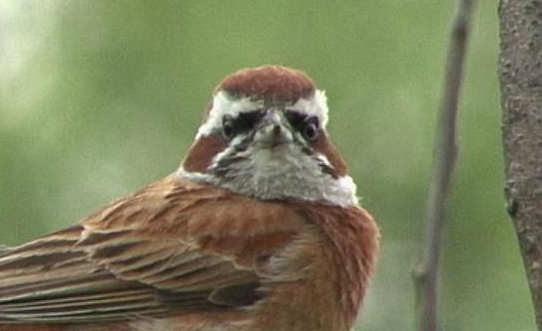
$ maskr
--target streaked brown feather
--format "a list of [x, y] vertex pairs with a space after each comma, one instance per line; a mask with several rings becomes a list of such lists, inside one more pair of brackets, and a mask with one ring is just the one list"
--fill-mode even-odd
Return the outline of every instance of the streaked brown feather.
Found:
[[[257, 325], [266, 325], [276, 331], [296, 320], [304, 320], [298, 329], [294, 325], [291, 330], [330, 330], [348, 330], [352, 325], [365, 291], [368, 277], [372, 272], [378, 245], [378, 231], [370, 215], [356, 207], [345, 208], [317, 203], [259, 201], [220, 189], [179, 179], [171, 176], [109, 206], [82, 221], [81, 226], [65, 230], [12, 249], [0, 257], [0, 331], [3, 323], [73, 324], [131, 322], [135, 317], [162, 318], [182, 328], [190, 316], [200, 316], [206, 325], [212, 325], [211, 315], [219, 325], [223, 318], [244, 320], [245, 330], [254, 330]], [[270, 314], [251, 315], [250, 320], [239, 316], [253, 310], [274, 312]], [[340, 311], [331, 308], [341, 304]], [[283, 309], [287, 301], [289, 308]]]
[[[80, 226], [55, 233], [11, 250], [0, 258], [0, 321], [56, 323], [123, 320], [134, 314], [157, 316], [200, 310], [206, 307], [233, 307], [249, 305], [263, 296], [258, 292], [262, 262], [285, 246], [304, 223], [300, 217], [292, 217], [290, 209], [279, 203], [263, 203], [222, 190], [170, 177], [115, 203], [109, 205], [83, 221]], [[254, 206], [259, 212], [250, 212]]]

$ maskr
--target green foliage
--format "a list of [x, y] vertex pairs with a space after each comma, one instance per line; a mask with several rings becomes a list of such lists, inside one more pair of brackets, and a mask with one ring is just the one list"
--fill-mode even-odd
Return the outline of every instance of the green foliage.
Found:
[[[7, 0], [0, 3], [0, 188], [0, 243], [14, 245], [73, 223], [104, 204], [175, 170], [190, 144], [214, 85], [225, 75], [243, 67], [265, 64], [282, 64], [306, 70], [328, 93], [331, 111], [330, 131], [349, 161], [364, 206], [373, 212], [383, 227], [383, 254], [358, 330], [414, 330], [414, 299], [410, 270], [419, 250], [422, 218], [431, 172], [435, 127], [450, 22], [456, 2], [431, 0], [329, 1], [60, 1]], [[496, 71], [498, 31], [495, 2], [482, 1], [477, 9], [460, 117], [460, 156], [455, 179], [442, 272], [443, 322], [447, 331], [477, 330], [518, 331], [534, 329], [530, 300], [513, 231], [504, 209], [499, 97]]]

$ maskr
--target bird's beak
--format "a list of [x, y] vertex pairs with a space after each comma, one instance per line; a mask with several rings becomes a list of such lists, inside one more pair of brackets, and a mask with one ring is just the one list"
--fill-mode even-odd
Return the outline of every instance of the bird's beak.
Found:
[[281, 110], [268, 110], [257, 126], [255, 137], [254, 136], [255, 141], [264, 146], [272, 148], [289, 143], [293, 141], [293, 133], [288, 121]]

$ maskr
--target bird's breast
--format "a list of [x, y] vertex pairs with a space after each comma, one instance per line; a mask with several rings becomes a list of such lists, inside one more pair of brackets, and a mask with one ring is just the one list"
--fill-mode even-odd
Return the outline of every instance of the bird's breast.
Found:
[[361, 208], [355, 207], [344, 208], [336, 206], [300, 203], [293, 208], [306, 219], [306, 223], [287, 247], [270, 259], [266, 269], [266, 279], [263, 283], [263, 292], [270, 296], [258, 304], [258, 311], [266, 312], [258, 316], [257, 325], [268, 325], [271, 330], [296, 331], [307, 330], [345, 331], [351, 328], [357, 316], [371, 275], [373, 271], [378, 249], [379, 231], [371, 216]]

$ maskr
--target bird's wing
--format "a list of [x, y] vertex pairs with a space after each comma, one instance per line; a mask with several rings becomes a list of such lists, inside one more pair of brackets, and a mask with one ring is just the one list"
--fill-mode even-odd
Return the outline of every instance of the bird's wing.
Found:
[[257, 290], [266, 274], [266, 265], [270, 258], [285, 247], [294, 237], [304, 223], [303, 219], [284, 204], [258, 201], [209, 186], [181, 180], [172, 176], [108, 206], [86, 219], [78, 226], [52, 234], [0, 254], [0, 322], [25, 323], [31, 322], [56, 323], [124, 320], [140, 316], [158, 316], [182, 312], [238, 307], [253, 304], [262, 294]]
[[13, 249], [8, 246], [4, 245], [0, 245], [0, 256], [7, 254], [8, 252], [12, 250]]

